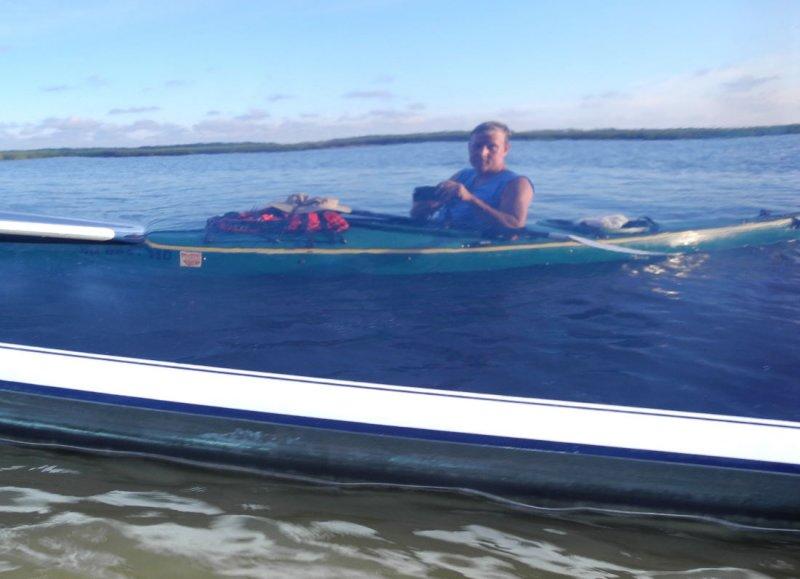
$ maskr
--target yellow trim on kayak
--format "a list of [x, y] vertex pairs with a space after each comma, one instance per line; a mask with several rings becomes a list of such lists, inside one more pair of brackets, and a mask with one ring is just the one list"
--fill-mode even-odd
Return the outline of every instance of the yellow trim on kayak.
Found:
[[191, 251], [209, 253], [236, 254], [266, 254], [270, 255], [281, 254], [328, 254], [343, 255], [366, 254], [441, 254], [462, 253], [469, 252], [478, 253], [504, 251], [515, 251], [525, 249], [536, 249], [560, 247], [576, 247], [581, 245], [575, 242], [555, 242], [519, 245], [497, 246], [425, 248], [335, 248], [288, 248], [234, 247], [190, 246], [164, 244], [147, 240], [145, 245], [154, 249], [176, 251]]
[[[567, 248], [588, 247], [578, 242], [566, 241], [505, 245], [490, 245], [470, 247], [408, 248], [321, 248], [317, 247], [305, 248], [233, 247], [197, 246], [165, 244], [146, 239], [145, 244], [152, 249], [172, 251], [188, 251], [225, 254], [303, 255], [316, 254], [324, 255], [391, 254], [399, 255], [420, 254], [439, 254], [484, 253], [531, 250], [553, 248]], [[715, 228], [666, 232], [649, 235], [601, 240], [606, 244], [623, 245], [641, 243], [649, 244], [677, 240], [678, 244], [668, 243], [669, 247], [677, 249], [692, 245], [704, 239], [713, 238], [729, 234], [791, 225], [791, 218], [772, 221], [755, 222]]]

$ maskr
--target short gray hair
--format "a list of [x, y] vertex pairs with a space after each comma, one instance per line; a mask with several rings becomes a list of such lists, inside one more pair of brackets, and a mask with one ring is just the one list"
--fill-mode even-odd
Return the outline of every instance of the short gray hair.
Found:
[[496, 121], [488, 121], [480, 124], [471, 131], [470, 136], [471, 137], [481, 133], [496, 131], [502, 132], [505, 136], [506, 141], [508, 141], [511, 135], [511, 131], [508, 126], [503, 123]]

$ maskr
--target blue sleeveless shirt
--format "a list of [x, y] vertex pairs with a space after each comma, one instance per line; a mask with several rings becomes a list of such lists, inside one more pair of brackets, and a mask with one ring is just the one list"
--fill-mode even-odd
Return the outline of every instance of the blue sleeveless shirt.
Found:
[[[517, 173], [507, 169], [500, 171], [476, 187], [474, 183], [478, 175], [474, 168], [468, 168], [459, 171], [452, 179], [464, 185], [470, 192], [488, 205], [495, 209], [499, 209], [502, 193], [506, 186], [512, 181], [520, 177]], [[454, 226], [459, 227], [477, 229], [484, 228], [491, 223], [482, 211], [470, 204], [459, 200], [455, 200], [449, 203], [435, 214], [434, 221], [441, 222], [448, 222]]]

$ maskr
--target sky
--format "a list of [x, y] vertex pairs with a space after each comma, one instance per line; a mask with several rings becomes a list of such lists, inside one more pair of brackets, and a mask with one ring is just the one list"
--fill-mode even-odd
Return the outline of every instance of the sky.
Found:
[[462, 0], [241, 0], [48, 0], [0, 0], [0, 150], [50, 147], [131, 146], [209, 142], [296, 142], [363, 135], [465, 130], [488, 118], [506, 122], [513, 129], [724, 127], [800, 123], [800, 0], [601, 0], [538, 0], [493, 2]]

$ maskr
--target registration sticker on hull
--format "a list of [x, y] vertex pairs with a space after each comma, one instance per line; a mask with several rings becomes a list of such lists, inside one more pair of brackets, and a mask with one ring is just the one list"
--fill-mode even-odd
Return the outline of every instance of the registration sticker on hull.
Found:
[[185, 267], [198, 268], [202, 266], [203, 260], [203, 256], [202, 252], [190, 251], [180, 251], [180, 267]]

